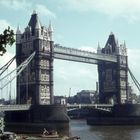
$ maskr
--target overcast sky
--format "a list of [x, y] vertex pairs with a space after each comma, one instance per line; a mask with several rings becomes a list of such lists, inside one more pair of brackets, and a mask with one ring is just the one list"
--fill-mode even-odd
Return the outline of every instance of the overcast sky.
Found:
[[[139, 64], [140, 56], [140, 0], [134, 0], [133, 1], [127, 0], [0, 0], [0, 32], [9, 25], [16, 31], [17, 26], [20, 25], [21, 31], [23, 32], [28, 23], [32, 13], [34, 9], [38, 14], [42, 25], [48, 26], [50, 19], [54, 30], [54, 39], [55, 43], [59, 43], [63, 46], [84, 49], [92, 51], [96, 50], [99, 41], [101, 47], [104, 47], [110, 33], [113, 32], [121, 45], [125, 40], [128, 51], [129, 65], [130, 68], [136, 77], [139, 82], [140, 80], [140, 73], [139, 75], [140, 62]], [[95, 84], [98, 79], [97, 66], [95, 65], [64, 61], [60, 60], [54, 60], [54, 89], [55, 95], [69, 95], [69, 90], [71, 87], [71, 95], [75, 94], [81, 90], [95, 90]], [[1, 58], [0, 65], [1, 67], [8, 60], [15, 55], [15, 45], [9, 48], [7, 53]], [[133, 84], [131, 80], [129, 82]]]

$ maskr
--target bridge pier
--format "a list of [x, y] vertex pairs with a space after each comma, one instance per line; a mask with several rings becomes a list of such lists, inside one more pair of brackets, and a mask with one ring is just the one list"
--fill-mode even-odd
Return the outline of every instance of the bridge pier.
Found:
[[5, 131], [10, 131], [22, 134], [32, 133], [33, 134], [42, 134], [42, 133], [44, 129], [45, 128], [49, 130], [55, 130], [59, 132], [60, 133], [62, 133], [63, 130], [66, 130], [67, 135], [69, 131], [69, 118], [67, 115], [66, 109], [64, 106], [56, 105], [31, 105], [29, 110], [25, 110], [17, 111], [19, 110], [13, 111], [5, 111], [5, 116], [4, 120], [5, 122]]

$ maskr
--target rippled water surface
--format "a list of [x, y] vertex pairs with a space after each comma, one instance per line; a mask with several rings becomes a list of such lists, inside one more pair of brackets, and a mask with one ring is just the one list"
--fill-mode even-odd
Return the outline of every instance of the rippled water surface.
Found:
[[70, 132], [72, 136], [80, 136], [81, 140], [140, 140], [140, 126], [91, 126], [87, 125], [85, 120], [71, 120], [70, 125]]

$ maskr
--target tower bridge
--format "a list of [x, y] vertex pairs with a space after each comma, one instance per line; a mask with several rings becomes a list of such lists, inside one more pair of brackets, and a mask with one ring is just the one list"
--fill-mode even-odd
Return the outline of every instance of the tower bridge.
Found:
[[[99, 109], [103, 109], [105, 103], [106, 104], [112, 103], [117, 104], [125, 104], [128, 99], [128, 64], [127, 51], [125, 43], [119, 44], [115, 37], [113, 33], [110, 34], [104, 47], [102, 48], [98, 45], [97, 53], [89, 52], [81, 50], [64, 47], [60, 45], [54, 43], [53, 36], [53, 30], [51, 24], [47, 27], [41, 26], [37, 13], [33, 12], [27, 26], [23, 32], [20, 31], [19, 27], [17, 28], [16, 37], [16, 56], [17, 72], [16, 97], [16, 106], [7, 106], [0, 107], [0, 110], [6, 110], [6, 114], [7, 128], [13, 128], [18, 131], [19, 127], [24, 128], [24, 130], [32, 128], [34, 131], [38, 130], [41, 132], [43, 128], [47, 127], [50, 118], [55, 118], [54, 123], [56, 120], [61, 122], [64, 117], [64, 122], [69, 121], [64, 110], [64, 108], [53, 105], [54, 101], [53, 100], [54, 94], [53, 87], [54, 89], [53, 76], [53, 59], [60, 59], [85, 63], [96, 64], [98, 68], [99, 92], [99, 103], [103, 105], [85, 105], [81, 105], [81, 107], [94, 107]], [[26, 59], [30, 58], [34, 51], [35, 53], [31, 61], [26, 63]], [[26, 105], [30, 99], [31, 106]], [[61, 116], [61, 118], [56, 118], [55, 113], [57, 116]], [[27, 126], [23, 125], [26, 121]], [[15, 123], [14, 127], [13, 127], [13, 120]], [[108, 106], [109, 109], [112, 106]], [[26, 127], [30, 125], [32, 127]]]
[[18, 26], [16, 36], [16, 62], [18, 67], [34, 52], [36, 53], [34, 57], [31, 61], [26, 68], [17, 75], [17, 93], [16, 104], [26, 104], [30, 98], [32, 104], [44, 105], [47, 104], [53, 104], [53, 98], [54, 94], [53, 87], [53, 59], [60, 59], [79, 62], [94, 64], [98, 65], [99, 92], [99, 97], [100, 103], [104, 103], [108, 104], [111, 101], [115, 103], [125, 103], [128, 98], [128, 68], [127, 51], [125, 43], [123, 44], [119, 44], [115, 37], [113, 33], [110, 34], [108, 39], [104, 47], [102, 48], [98, 45], [97, 53], [91, 52], [70, 48], [64, 47], [58, 44], [54, 43], [53, 38], [53, 30], [51, 24], [47, 27], [42, 26], [39, 20], [38, 15], [35, 11], [31, 16], [28, 24], [23, 33], [20, 30]]

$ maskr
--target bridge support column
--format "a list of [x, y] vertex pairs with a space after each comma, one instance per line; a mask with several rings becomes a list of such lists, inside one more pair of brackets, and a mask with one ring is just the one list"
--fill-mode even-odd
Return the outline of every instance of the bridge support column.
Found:
[[128, 65], [127, 56], [123, 55], [119, 55], [117, 56], [118, 58], [118, 66], [117, 75], [118, 75], [117, 77], [118, 81], [118, 85], [117, 87], [119, 95], [119, 103], [123, 103], [127, 102], [128, 98]]
[[52, 34], [53, 30], [52, 29], [51, 24], [47, 27], [41, 26], [37, 13], [34, 12], [32, 15], [27, 27], [23, 33], [20, 32], [18, 27], [17, 33], [16, 48], [16, 58], [17, 66], [19, 66], [26, 58], [30, 56], [31, 53], [35, 51], [36, 52], [35, 56], [29, 65], [26, 71], [24, 70], [17, 78], [17, 103], [20, 104], [25, 104], [29, 102], [33, 104], [44, 105], [49, 104], [53, 104], [53, 56], [54, 52], [53, 47]]

